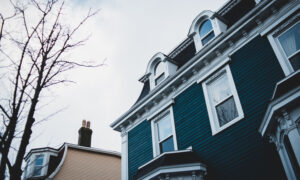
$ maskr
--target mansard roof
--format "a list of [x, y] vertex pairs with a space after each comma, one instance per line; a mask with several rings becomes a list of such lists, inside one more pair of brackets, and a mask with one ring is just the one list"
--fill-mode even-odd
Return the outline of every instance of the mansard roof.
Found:
[[[279, 3], [283, 3], [284, 1], [275, 2], [263, 1], [260, 3], [256, 4], [255, 0], [230, 0], [216, 12], [213, 14], [211, 18], [215, 18], [216, 17], [224, 22], [227, 26], [227, 30], [214, 38], [214, 39], [199, 51], [196, 51], [195, 43], [192, 34], [188, 36], [177, 46], [169, 53], [165, 55], [178, 65], [178, 68], [176, 72], [173, 76], [168, 78], [163, 82], [156, 88], [150, 90], [149, 83], [149, 74], [146, 70], [145, 74], [140, 80], [144, 85], [140, 94], [133, 106], [123, 115], [112, 123], [111, 125], [115, 130], [120, 131], [120, 125], [124, 123], [126, 119], [137, 113], [137, 109], [142, 105], [144, 106], [148, 101], [148, 99], [152, 99], [153, 95], [158, 93], [163, 88], [168, 84], [178, 82], [173, 79], [178, 79], [174, 76], [180, 76], [189, 73], [193, 73], [185, 70], [189, 69], [197, 60], [202, 59], [211, 59], [217, 56], [221, 52], [225, 50], [229, 47], [236, 41], [248, 33], [242, 33], [246, 30], [249, 31], [255, 26], [255, 22], [254, 16], [258, 16], [258, 12], [262, 13], [260, 18], [265, 18], [269, 12], [264, 13], [260, 10], [268, 4], [272, 4], [269, 6], [274, 6]], [[208, 13], [212, 13], [211, 11], [204, 11], [203, 16]], [[201, 14], [194, 19], [201, 18]], [[205, 63], [203, 60], [202, 64]], [[248, 20], [251, 19], [251, 22]]]

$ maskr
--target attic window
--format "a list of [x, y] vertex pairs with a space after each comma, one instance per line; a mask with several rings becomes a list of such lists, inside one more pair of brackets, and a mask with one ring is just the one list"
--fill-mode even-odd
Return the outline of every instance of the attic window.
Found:
[[210, 20], [205, 20], [201, 25], [199, 30], [201, 41], [203, 46], [207, 43], [212, 39], [214, 38], [212, 37], [215, 37], [214, 31]]
[[165, 78], [165, 72], [164, 74], [165, 70], [165, 64], [164, 66], [163, 62], [160, 61], [155, 67], [155, 72], [154, 70], [155, 78], [155, 85], [157, 85], [162, 82]]
[[175, 74], [176, 70], [177, 70], [177, 66], [174, 61], [173, 61], [168, 57], [162, 53], [158, 53], [153, 56], [148, 64], [146, 74], [147, 75], [143, 77], [149, 77], [150, 89], [151, 90], [158, 86], [160, 84], [171, 75]]
[[34, 163], [34, 167], [33, 176], [41, 176], [44, 162], [44, 155], [40, 154], [42, 155], [37, 155]]
[[193, 20], [188, 36], [193, 38], [197, 52], [199, 51], [216, 37], [222, 33], [226, 32], [227, 27], [228, 26], [217, 17], [219, 16], [215, 16], [215, 13], [211, 11], [203, 11]]

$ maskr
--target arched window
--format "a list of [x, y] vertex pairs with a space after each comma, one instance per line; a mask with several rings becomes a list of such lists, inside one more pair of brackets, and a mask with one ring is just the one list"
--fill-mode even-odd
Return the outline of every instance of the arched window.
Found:
[[165, 79], [165, 72], [164, 74], [165, 70], [165, 65], [164, 63], [160, 61], [160, 62], [157, 63], [154, 69], [155, 83], [155, 85], [157, 85]]
[[154, 71], [155, 75], [159, 75], [163, 73], [164, 73], [164, 64], [161, 62], [160, 62], [156, 64], [155, 69], [155, 73]]
[[212, 39], [215, 37], [215, 36], [212, 25], [210, 20], [205, 20], [201, 25], [199, 29], [199, 32], [201, 40], [203, 46], [207, 43]]

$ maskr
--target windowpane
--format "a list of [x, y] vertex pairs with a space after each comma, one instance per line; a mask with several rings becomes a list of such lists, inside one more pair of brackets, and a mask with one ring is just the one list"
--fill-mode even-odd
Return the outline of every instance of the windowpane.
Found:
[[35, 161], [35, 165], [43, 165], [43, 155], [40, 155], [39, 157], [38, 155]]
[[155, 75], [159, 75], [163, 73], [164, 73], [165, 69], [164, 64], [163, 62], [159, 62], [156, 66], [155, 69], [155, 73], [154, 71]]
[[204, 38], [201, 40], [203, 45], [204, 45], [210, 41], [210, 40], [214, 38], [214, 36], [215, 36], [213, 31], [208, 34], [210, 35], [208, 35]]
[[172, 129], [171, 124], [170, 115], [168, 115], [166, 116], [160, 120], [159, 120], [157, 124], [158, 128], [158, 133], [159, 141], [165, 140], [164, 139], [172, 134]]
[[300, 69], [300, 50], [297, 54], [290, 58], [290, 62], [292, 66], [295, 71], [299, 69]]
[[160, 76], [155, 79], [155, 85], [157, 85], [163, 81], [165, 77], [163, 72]]
[[209, 32], [213, 29], [212, 26], [211, 22], [209, 21], [211, 20], [206, 20], [200, 27], [199, 34], [200, 32], [200, 37], [202, 38]]
[[239, 116], [238, 115], [237, 109], [235, 104], [234, 99], [235, 98], [231, 97], [230, 98], [223, 102], [217, 106], [216, 105], [217, 116], [218, 114], [218, 119], [220, 127], [232, 120]]
[[37, 176], [41, 175], [41, 171], [43, 167], [43, 163], [44, 157], [43, 155], [38, 155], [40, 156], [36, 156], [35, 163], [34, 171], [33, 172], [33, 176]]
[[209, 89], [208, 89], [213, 105], [215, 105], [219, 103], [227, 97], [231, 95], [231, 91], [229, 85], [228, 79], [226, 75], [227, 74], [223, 74], [222, 76], [215, 80], [210, 84], [209, 85]]
[[33, 174], [33, 176], [37, 176], [41, 175], [42, 166], [35, 166]]
[[290, 29], [280, 36], [278, 38], [279, 41], [287, 56], [288, 57], [289, 57], [293, 54], [298, 50], [300, 49], [300, 23], [298, 23], [295, 25]]
[[161, 153], [171, 151], [175, 150], [174, 149], [173, 138], [172, 136], [162, 142], [160, 144], [160, 151]]

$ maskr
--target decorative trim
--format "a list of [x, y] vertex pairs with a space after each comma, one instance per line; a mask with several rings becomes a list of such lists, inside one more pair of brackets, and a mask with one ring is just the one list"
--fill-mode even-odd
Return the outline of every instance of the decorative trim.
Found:
[[271, 120], [272, 119], [275, 112], [279, 109], [291, 102], [300, 97], [300, 87], [297, 88], [290, 92], [278, 99], [270, 103], [262, 121], [262, 122], [259, 128], [259, 132], [260, 132], [262, 136], [264, 136]]
[[193, 42], [192, 38], [189, 37], [186, 39], [178, 46], [173, 50], [170, 52], [168, 56], [173, 59], [174, 58], [179, 54], [187, 47], [191, 44], [193, 43]]
[[149, 180], [161, 174], [167, 174], [181, 172], [185, 172], [202, 171], [206, 172], [206, 166], [200, 163], [193, 163], [189, 164], [185, 164], [173, 166], [166, 166], [160, 167], [151, 172], [144, 176], [138, 179], [139, 180]]
[[[260, 35], [263, 36], [267, 34], [277, 26], [281, 23], [287, 18], [297, 11], [300, 7], [300, 4], [296, 1], [295, 0], [294, 4], [283, 9], [276, 15], [280, 18], [275, 18], [274, 20], [270, 22], [270, 26], [268, 23], [265, 27], [266, 28], [261, 31]], [[294, 17], [290, 18], [293, 19], [294, 19]], [[284, 24], [289, 24], [287, 23], [289, 22], [285, 23]], [[281, 25], [283, 26], [285, 25]]]
[[160, 112], [161, 113], [160, 115], [154, 119], [159, 118], [163, 116], [161, 114], [163, 114], [164, 116], [167, 112], [162, 113], [161, 112], [165, 110], [165, 109], [169, 107], [175, 103], [174, 99], [171, 99], [170, 101], [157, 109], [152, 111], [153, 112], [149, 112], [149, 114], [151, 114], [147, 119], [147, 121], [151, 121], [154, 117], [158, 115]]

